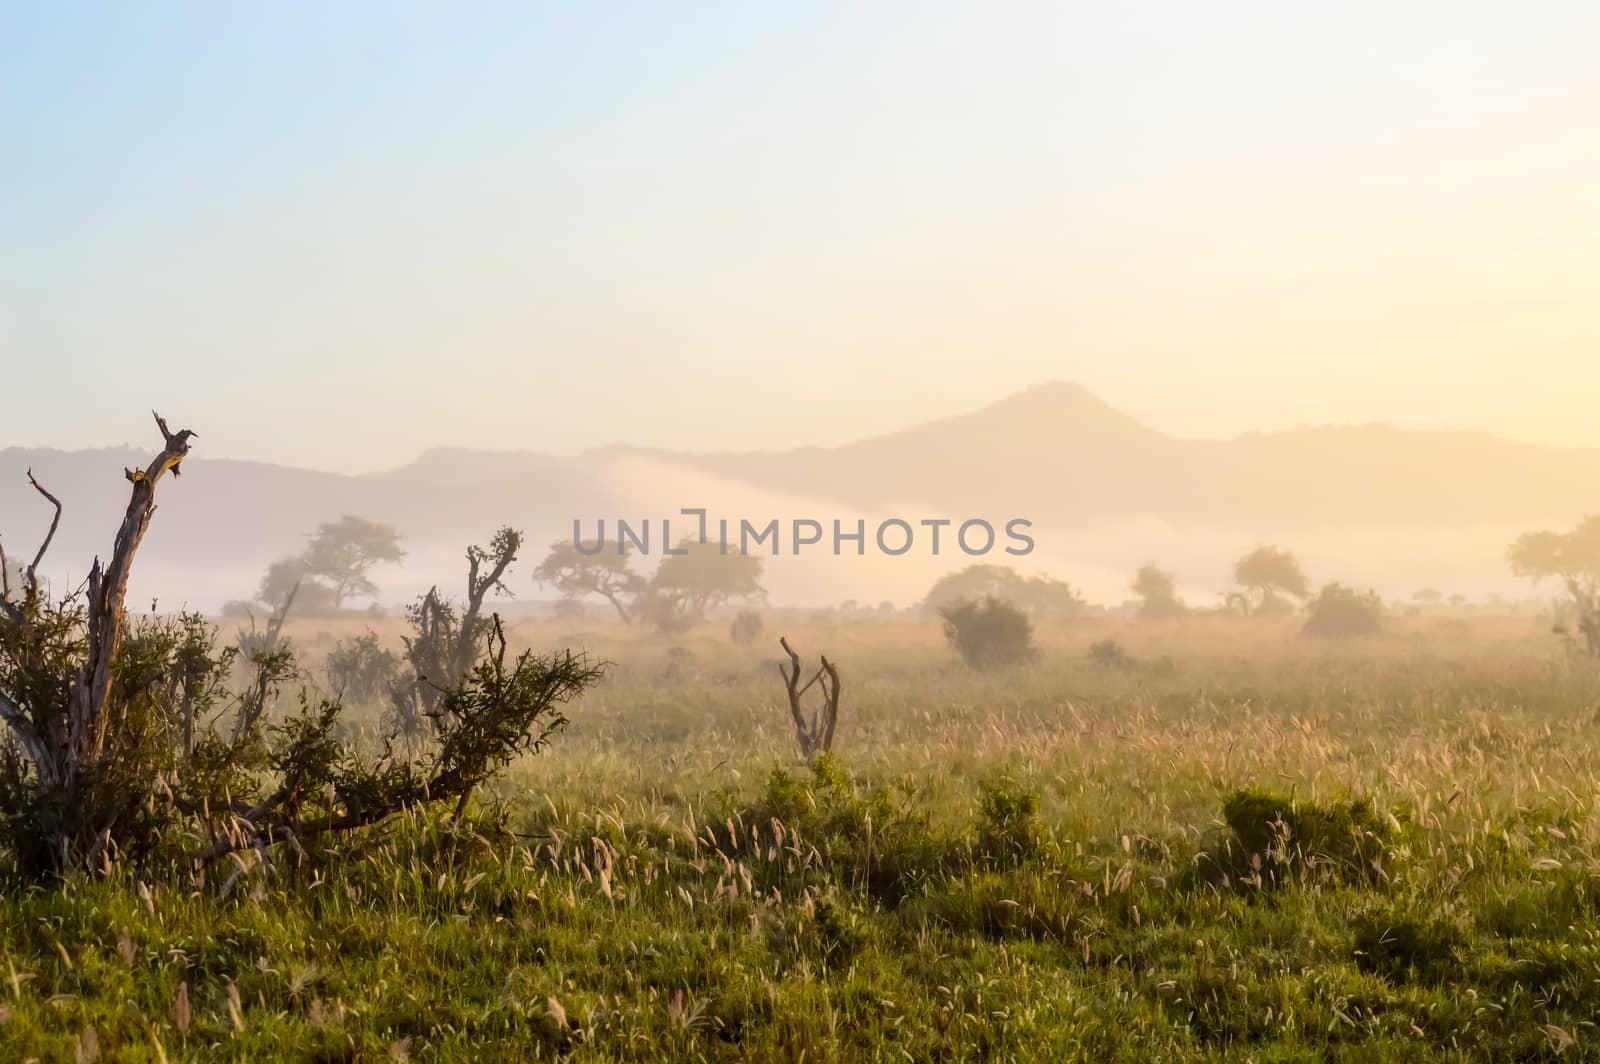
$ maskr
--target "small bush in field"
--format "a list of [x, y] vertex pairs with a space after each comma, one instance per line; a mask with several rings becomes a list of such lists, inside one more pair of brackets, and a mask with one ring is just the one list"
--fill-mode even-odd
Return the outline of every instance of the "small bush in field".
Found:
[[1295, 872], [1310, 871], [1328, 875], [1340, 881], [1374, 883], [1387, 877], [1380, 867], [1397, 839], [1396, 818], [1381, 814], [1369, 797], [1323, 803], [1299, 800], [1266, 790], [1240, 789], [1224, 801], [1223, 817], [1232, 834], [1219, 865], [1232, 879], [1258, 877], [1262, 886], [1277, 884]]
[[1095, 665], [1107, 669], [1123, 670], [1133, 667], [1133, 658], [1120, 643], [1113, 639], [1108, 638], [1097, 641], [1090, 646], [1088, 656]]
[[1017, 665], [1031, 660], [1035, 654], [1032, 623], [1024, 612], [1004, 601], [989, 597], [980, 602], [960, 602], [940, 609], [947, 639], [966, 665], [979, 670]]
[[1009, 779], [989, 780], [982, 784], [977, 828], [979, 852], [988, 857], [1006, 861], [1020, 861], [1036, 855], [1043, 836], [1043, 830], [1038, 817], [1039, 799], [1038, 794], [1021, 787]]
[[1365, 913], [1355, 921], [1354, 961], [1359, 969], [1378, 974], [1397, 982], [1440, 982], [1459, 968], [1455, 953], [1462, 944], [1462, 935], [1453, 923], [1430, 914], [1413, 912], [1398, 907]]

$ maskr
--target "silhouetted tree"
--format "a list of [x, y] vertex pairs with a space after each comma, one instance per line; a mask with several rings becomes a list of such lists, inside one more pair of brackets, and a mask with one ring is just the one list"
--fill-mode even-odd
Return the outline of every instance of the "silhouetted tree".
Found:
[[305, 574], [320, 580], [332, 591], [335, 609], [341, 607], [348, 597], [376, 594], [377, 588], [367, 574], [376, 564], [399, 562], [404, 556], [398, 531], [390, 526], [347, 514], [335, 522], [323, 522], [313, 536], [302, 556]]
[[1176, 593], [1175, 577], [1171, 572], [1162, 570], [1153, 564], [1146, 564], [1138, 570], [1130, 586], [1135, 595], [1141, 599], [1138, 615], [1141, 619], [1152, 620], [1166, 619], [1181, 616], [1187, 612], [1187, 608]]
[[1561, 580], [1571, 601], [1586, 651], [1591, 655], [1600, 656], [1600, 515], [1585, 517], [1571, 532], [1540, 531], [1527, 533], [1517, 538], [1507, 549], [1508, 560], [1513, 574], [1537, 582], [1553, 577]]
[[1234, 568], [1234, 581], [1246, 590], [1245, 613], [1257, 615], [1283, 611], [1285, 605], [1279, 596], [1283, 595], [1302, 600], [1310, 596], [1311, 588], [1298, 560], [1291, 552], [1273, 546], [1259, 545], [1236, 561]]
[[990, 596], [1005, 601], [1034, 615], [1073, 618], [1081, 615], [1085, 608], [1085, 601], [1070, 584], [1044, 574], [1025, 576], [1007, 566], [979, 562], [937, 579], [924, 600], [924, 608], [936, 613], [945, 606], [964, 601], [978, 601]]
[[303, 615], [320, 615], [330, 611], [338, 605], [333, 590], [310, 573], [303, 557], [298, 555], [279, 559], [268, 566], [258, 586], [256, 598], [273, 614], [287, 613], [286, 607], [292, 596], [294, 607]]
[[630, 568], [626, 543], [621, 549], [602, 543], [596, 553], [590, 554], [580, 551], [574, 542], [552, 543], [549, 554], [533, 573], [533, 580], [541, 586], [553, 586], [566, 599], [577, 601], [588, 595], [596, 595], [606, 600], [625, 623], [632, 623], [631, 604], [647, 587], [647, 580]]
[[684, 539], [677, 546], [684, 553], [668, 555], [662, 558], [641, 602], [646, 618], [663, 631], [674, 630], [705, 616], [707, 610], [733, 599], [762, 600], [766, 593], [760, 582], [763, 561], [758, 557], [738, 552], [723, 553], [717, 543]]

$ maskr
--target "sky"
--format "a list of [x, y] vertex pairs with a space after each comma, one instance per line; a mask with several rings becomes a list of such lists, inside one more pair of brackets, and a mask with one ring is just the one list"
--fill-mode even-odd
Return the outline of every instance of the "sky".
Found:
[[1476, 427], [1524, 441], [1600, 448], [1600, 121], [1600, 6], [1585, 4], [718, 4], [145, 4], [0, 3], [0, 376], [8, 408], [0, 446], [148, 444], [148, 407], [198, 431], [205, 452], [353, 472], [397, 466], [434, 444], [573, 452], [615, 441], [700, 450], [830, 445], [973, 408], [1044, 380], [1076, 380], [1146, 424], [1178, 435], [1220, 437], [1310, 423], [1387, 421], [1414, 427]]

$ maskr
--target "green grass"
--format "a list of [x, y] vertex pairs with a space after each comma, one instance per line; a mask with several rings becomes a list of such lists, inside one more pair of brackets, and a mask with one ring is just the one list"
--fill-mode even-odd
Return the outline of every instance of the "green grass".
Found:
[[[1040, 660], [1014, 671], [973, 675], [951, 662], [933, 624], [790, 625], [798, 649], [839, 659], [847, 681], [835, 757], [809, 769], [797, 763], [773, 654], [732, 645], [712, 626], [669, 647], [620, 630], [523, 625], [521, 637], [537, 644], [580, 643], [619, 664], [549, 753], [520, 764], [458, 832], [423, 814], [353, 840], [336, 860], [299, 867], [287, 853], [198, 873], [123, 869], [113, 878], [0, 898], [0, 1060], [462, 1060], [1428, 1060], [1600, 1059], [1600, 871], [1594, 815], [1600, 796], [1600, 683], [1515, 619], [1405, 628], [1381, 642], [1315, 648], [1270, 626], [1212, 623], [1040, 631]], [[1087, 647], [1110, 634], [1128, 646], [1135, 665], [1111, 671], [1089, 661]]]

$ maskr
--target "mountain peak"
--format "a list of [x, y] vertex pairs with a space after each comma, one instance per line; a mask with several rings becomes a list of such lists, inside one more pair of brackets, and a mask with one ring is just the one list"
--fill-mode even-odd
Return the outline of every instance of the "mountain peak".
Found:
[[983, 421], [1002, 421], [1007, 424], [1033, 427], [1053, 426], [1058, 429], [1069, 426], [1082, 431], [1134, 433], [1155, 435], [1153, 430], [1113, 407], [1081, 384], [1070, 381], [1052, 381], [1033, 386], [996, 401], [968, 416]]

